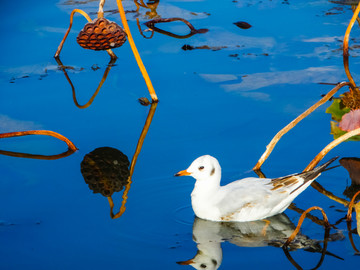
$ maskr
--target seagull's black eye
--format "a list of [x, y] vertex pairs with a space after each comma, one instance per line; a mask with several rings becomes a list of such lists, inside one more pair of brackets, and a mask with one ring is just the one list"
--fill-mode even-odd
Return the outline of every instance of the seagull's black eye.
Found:
[[204, 166], [201, 166], [198, 168], [201, 172], [204, 168]]
[[204, 269], [208, 267], [207, 266], [206, 264], [201, 264], [200, 267]]

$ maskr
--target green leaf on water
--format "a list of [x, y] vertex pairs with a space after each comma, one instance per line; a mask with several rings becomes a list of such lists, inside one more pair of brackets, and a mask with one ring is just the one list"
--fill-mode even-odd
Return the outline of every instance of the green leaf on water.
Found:
[[[330, 106], [326, 109], [326, 113], [328, 113], [332, 115], [332, 119], [339, 122], [340, 121], [341, 121], [343, 115], [351, 111], [350, 110], [350, 109], [346, 107], [341, 104], [341, 99], [339, 98], [335, 98]], [[344, 133], [346, 133], [345, 131]]]

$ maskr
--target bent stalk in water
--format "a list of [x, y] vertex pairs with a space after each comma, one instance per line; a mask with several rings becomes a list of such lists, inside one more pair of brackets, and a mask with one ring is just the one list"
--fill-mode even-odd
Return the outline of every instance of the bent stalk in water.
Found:
[[316, 103], [296, 118], [286, 126], [277, 133], [271, 141], [266, 147], [266, 150], [261, 157], [257, 163], [254, 167], [253, 170], [259, 170], [262, 165], [269, 156], [278, 142], [281, 138], [284, 135], [288, 132], [294, 127], [302, 120], [310, 114], [315, 110], [321, 105], [328, 101], [335, 93], [343, 87], [351, 84], [348, 82], [342, 82], [338, 84], [321, 99]]

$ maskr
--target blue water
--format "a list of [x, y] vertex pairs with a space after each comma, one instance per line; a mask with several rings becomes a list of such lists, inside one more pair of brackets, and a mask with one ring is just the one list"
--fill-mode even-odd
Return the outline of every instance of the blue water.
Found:
[[[128, 43], [114, 51], [118, 57], [99, 93], [88, 108], [80, 109], [74, 104], [71, 88], [53, 56], [69, 24], [70, 11], [79, 7], [95, 18], [98, 1], [8, 1], [2, 4], [0, 82], [0, 133], [38, 129], [52, 130], [69, 138], [80, 149], [70, 156], [55, 160], [40, 160], [0, 155], [0, 269], [189, 269], [193, 267], [175, 263], [193, 258], [199, 249], [191, 236], [199, 231], [205, 233], [199, 239], [215, 244], [210, 248], [217, 256], [218, 269], [261, 269], [268, 267], [279, 269], [295, 269], [282, 250], [271, 242], [264, 243], [257, 229], [247, 239], [241, 228], [229, 229], [218, 224], [196, 222], [189, 202], [194, 180], [190, 178], [173, 178], [174, 173], [186, 168], [199, 155], [210, 154], [218, 158], [222, 166], [223, 184], [255, 173], [251, 170], [276, 132], [317, 101], [334, 86], [318, 83], [334, 83], [347, 80], [342, 63], [341, 42], [352, 13], [350, 7], [325, 1], [238, 1], [160, 0], [156, 12], [161, 18], [180, 17], [192, 23], [196, 29], [207, 28], [208, 32], [180, 40], [156, 32], [150, 40], [141, 37], [135, 18], [142, 23], [151, 20], [142, 6], [136, 14], [134, 1], [124, 1], [130, 28], [136, 44], [160, 100], [135, 166], [124, 214], [119, 219], [110, 219], [108, 199], [89, 190], [81, 173], [80, 165], [85, 155], [100, 147], [110, 147], [120, 150], [131, 162], [150, 107], [141, 106], [136, 99], [150, 96]], [[303, 170], [316, 154], [334, 138], [330, 134], [330, 115], [325, 113], [329, 101], [284, 136], [262, 168], [267, 177], [277, 177]], [[60, 55], [62, 63], [73, 68], [66, 70], [75, 87], [78, 103], [86, 104], [95, 91], [110, 60], [108, 53], [84, 50], [76, 42], [76, 36], [87, 20], [76, 14], [73, 27]], [[360, 262], [351, 246], [345, 220], [346, 208], [309, 187], [294, 203], [303, 210], [315, 205], [323, 208], [332, 224], [339, 223], [330, 231], [333, 241], [328, 242], [327, 251], [341, 258], [325, 255], [321, 269], [336, 269], [356, 266]], [[67, 150], [63, 142], [44, 136], [28, 136], [0, 140], [0, 150], [46, 155], [55, 155]], [[318, 180], [328, 191], [348, 200], [342, 191], [352, 183], [348, 173], [342, 166], [322, 174]], [[351, 33], [353, 49], [350, 53], [350, 67], [356, 82], [360, 76], [359, 25], [355, 24]], [[319, 250], [314, 253], [299, 249], [289, 253], [305, 269], [315, 267], [321, 256]], [[332, 150], [325, 159], [335, 156], [359, 158], [358, 142], [346, 142]], [[321, 246], [324, 234], [324, 227], [307, 220], [302, 229], [302, 234]], [[183, 23], [174, 22], [158, 26], [182, 36], [190, 32]], [[297, 224], [300, 214], [286, 209], [289, 228]], [[120, 16], [115, 12], [106, 12], [105, 17], [121, 25]], [[122, 192], [112, 194], [117, 213], [122, 201]], [[106, 1], [105, 11], [116, 11], [116, 1]], [[232, 23], [244, 20], [253, 27], [242, 29]], [[354, 233], [355, 244], [360, 247], [359, 235]], [[183, 45], [193, 46], [193, 50], [182, 50]], [[206, 45], [211, 49], [198, 49]]]

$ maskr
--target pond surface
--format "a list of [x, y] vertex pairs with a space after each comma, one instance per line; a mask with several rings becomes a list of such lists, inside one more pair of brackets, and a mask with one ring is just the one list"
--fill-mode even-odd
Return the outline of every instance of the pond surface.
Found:
[[[53, 56], [68, 27], [71, 10], [81, 8], [95, 19], [99, 1], [6, 1], [2, 7], [0, 81], [0, 133], [28, 130], [50, 130], [68, 137], [79, 150], [69, 156], [52, 160], [46, 160], [0, 155], [0, 269], [193, 269], [188, 260], [193, 259], [194, 267], [213, 269], [296, 269], [280, 246], [299, 221], [300, 213], [289, 209], [274, 219], [263, 235], [264, 221], [241, 224], [217, 223], [195, 219], [189, 198], [195, 181], [191, 177], [173, 178], [175, 173], [188, 167], [197, 156], [208, 154], [217, 157], [222, 166], [223, 184], [246, 176], [256, 176], [252, 169], [264, 151], [266, 146], [277, 132], [333, 88], [333, 84], [347, 80], [342, 61], [342, 39], [353, 13], [350, 6], [325, 1], [257, 0], [242, 1], [170, 0], [150, 1], [137, 9], [134, 1], [123, 1], [133, 37], [159, 98], [158, 107], [143, 106], [136, 100], [149, 94], [128, 42], [114, 51], [118, 58], [90, 106], [85, 106], [96, 91], [110, 60], [108, 53], [81, 49], [75, 38], [87, 21], [80, 15], [75, 15], [73, 28], [64, 45], [60, 58], [75, 89], [76, 103], [69, 82]], [[277, 177], [302, 171], [320, 150], [333, 140], [330, 130], [331, 115], [324, 112], [332, 103], [327, 102], [282, 138], [262, 168], [267, 177]], [[108, 199], [98, 193], [94, 194], [84, 180], [91, 172], [92, 164], [102, 157], [90, 156], [90, 163], [82, 163], [95, 149], [107, 147], [102, 153], [108, 164], [118, 164], [118, 149], [132, 161], [141, 134], [144, 140], [134, 167], [131, 185], [127, 185], [126, 210], [118, 219], [111, 219]], [[332, 227], [321, 269], [356, 268], [360, 261], [351, 245], [345, 219], [347, 208], [309, 187], [295, 202], [297, 207], [304, 210], [315, 205], [324, 208]], [[290, 252], [296, 263], [307, 269], [315, 267], [321, 258], [324, 235], [324, 227], [306, 218], [297, 243]], [[66, 145], [59, 140], [46, 136], [27, 136], [0, 140], [0, 150], [44, 155], [55, 155], [66, 151]], [[209, 30], [181, 39], [158, 32], [144, 31], [142, 36], [137, 24], [139, 20], [142, 31], [148, 29], [143, 23], [152, 19], [179, 17], [187, 20], [197, 29]], [[352, 183], [348, 171], [341, 166], [321, 174], [317, 182], [335, 195], [349, 201], [345, 191]], [[355, 24], [351, 34], [350, 67], [356, 82], [360, 74], [359, 25]], [[358, 141], [349, 141], [338, 146], [325, 157], [360, 158]], [[180, 36], [188, 35], [188, 28], [182, 21], [156, 25], [162, 29]], [[105, 17], [122, 25], [115, 1], [105, 3]], [[114, 214], [119, 212], [124, 189], [113, 194]], [[152, 122], [146, 134], [142, 133], [149, 111]], [[354, 243], [360, 248], [359, 236], [353, 231]], [[320, 212], [311, 213], [322, 220]], [[118, 175], [110, 170], [111, 178]]]

